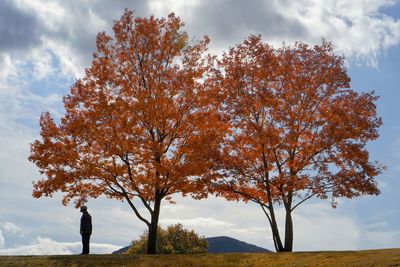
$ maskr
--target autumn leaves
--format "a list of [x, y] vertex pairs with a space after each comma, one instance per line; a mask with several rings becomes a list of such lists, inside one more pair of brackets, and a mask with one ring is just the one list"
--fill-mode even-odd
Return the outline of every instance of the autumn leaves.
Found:
[[[69, 95], [64, 98], [66, 113], [57, 124], [47, 112], [41, 118], [41, 139], [32, 143], [30, 160], [38, 166], [44, 178], [34, 183], [34, 197], [48, 196], [57, 191], [65, 192], [64, 204], [74, 198], [77, 205], [102, 195], [128, 202], [136, 216], [149, 227], [148, 253], [155, 253], [158, 220], [162, 199], [170, 200], [174, 193], [190, 194], [197, 199], [212, 193], [231, 199], [258, 202], [267, 216], [272, 230], [277, 251], [292, 251], [293, 229], [291, 213], [297, 206], [312, 197], [348, 197], [379, 193], [374, 179], [383, 168], [377, 163], [370, 163], [365, 143], [378, 137], [377, 130], [381, 122], [376, 113], [375, 101], [377, 97], [372, 93], [358, 93], [349, 89], [349, 78], [343, 65], [343, 58], [334, 55], [330, 43], [323, 42], [321, 46], [310, 47], [301, 43], [277, 49], [263, 42], [259, 36], [252, 36], [223, 55], [221, 60], [206, 54], [208, 38], [191, 44], [180, 19], [173, 14], [165, 18], [138, 18], [128, 9], [114, 25], [114, 37], [100, 32], [96, 41], [98, 50], [84, 77], [74, 84]], [[274, 204], [282, 204], [286, 211], [285, 241], [281, 240], [276, 221]], [[149, 214], [141, 214], [134, 199], [139, 199]]]
[[[261, 41], [260, 37], [252, 36], [223, 56], [219, 66], [223, 71], [217, 72], [217, 82], [224, 97], [220, 109], [227, 117], [232, 130], [229, 137], [224, 140], [223, 151], [223, 167], [215, 183], [219, 194], [229, 199], [250, 200], [260, 205], [268, 218], [273, 235], [276, 251], [293, 251], [293, 224], [291, 215], [294, 209], [307, 200], [314, 196], [324, 199], [328, 197], [346, 197], [350, 198], [366, 194], [379, 194], [375, 178], [384, 168], [377, 162], [370, 162], [365, 146], [367, 142], [378, 137], [377, 129], [382, 123], [376, 112], [375, 102], [378, 98], [372, 93], [358, 93], [348, 88], [350, 80], [343, 65], [343, 57], [334, 56], [331, 43], [323, 42], [321, 46], [310, 47], [299, 42], [293, 46], [275, 49]], [[285, 236], [283, 241], [279, 232], [275, 214], [274, 204], [281, 204], [285, 210]]]

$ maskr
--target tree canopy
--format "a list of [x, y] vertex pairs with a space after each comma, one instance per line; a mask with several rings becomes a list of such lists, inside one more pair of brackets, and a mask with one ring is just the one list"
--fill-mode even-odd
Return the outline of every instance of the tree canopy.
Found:
[[[273, 234], [276, 251], [291, 251], [293, 242], [292, 211], [305, 201], [314, 196], [324, 199], [342, 197], [351, 198], [367, 194], [378, 195], [379, 191], [375, 178], [382, 170], [382, 166], [377, 162], [371, 162], [366, 147], [368, 141], [375, 140], [378, 136], [378, 129], [382, 122], [377, 115], [375, 103], [378, 97], [373, 93], [359, 93], [350, 89], [350, 79], [343, 64], [343, 57], [335, 55], [331, 44], [327, 42], [311, 47], [302, 43], [276, 48], [263, 43], [260, 36], [251, 36], [241, 44], [229, 50], [219, 62], [219, 68], [211, 82], [218, 91], [214, 95], [220, 99], [218, 108], [223, 117], [227, 118], [230, 129], [224, 142], [223, 155], [219, 160], [222, 165], [218, 170], [219, 177], [214, 184], [218, 194], [230, 200], [252, 201], [260, 205], [268, 218]], [[285, 230], [285, 243], [281, 241], [274, 208], [274, 204], [282, 204], [286, 211]]]
[[[172, 195], [179, 193], [201, 199], [212, 192], [229, 200], [252, 201], [259, 204], [268, 219], [277, 251], [293, 251], [293, 229], [292, 212], [300, 205], [314, 196], [322, 199], [331, 198], [334, 207], [336, 197], [351, 198], [364, 195], [378, 195], [379, 191], [375, 177], [384, 170], [380, 162], [371, 162], [366, 146], [368, 142], [378, 138], [378, 129], [383, 123], [376, 110], [377, 96], [372, 92], [358, 92], [351, 89], [343, 57], [335, 55], [331, 44], [327, 42], [311, 47], [303, 43], [275, 48], [263, 42], [260, 36], [252, 36], [222, 55], [222, 59], [206, 54], [209, 38], [189, 42], [189, 36], [183, 29], [184, 23], [172, 13], [166, 18], [136, 18], [132, 11], [126, 10], [121, 18], [114, 23], [113, 36], [101, 31], [96, 38], [97, 51], [85, 75], [74, 83], [64, 100], [65, 114], [55, 120], [50, 113], [43, 113], [40, 120], [41, 137], [32, 143], [29, 159], [38, 166], [42, 178], [34, 182], [33, 197], [51, 196], [56, 192], [62, 192], [64, 206], [73, 200], [76, 206], [103, 195], [109, 198], [127, 202], [136, 216], [148, 227], [147, 253], [156, 253], [157, 230], [162, 199], [173, 203]], [[275, 208], [276, 203], [285, 209], [285, 238], [283, 242], [278, 227]]]
[[[57, 191], [64, 192], [64, 205], [74, 198], [77, 207], [89, 199], [104, 195], [114, 199], [127, 201], [137, 217], [149, 227], [148, 253], [155, 253], [155, 244], [161, 199], [171, 200], [171, 195], [175, 193], [194, 193], [198, 198], [206, 195], [200, 184], [195, 182], [196, 178], [206, 173], [218, 145], [217, 118], [209, 107], [200, 81], [208, 68], [207, 58], [204, 54], [209, 41], [207, 37], [191, 45], [188, 40], [188, 34], [182, 30], [183, 24], [173, 13], [166, 18], [146, 18], [134, 17], [133, 12], [126, 10], [120, 20], [114, 22], [114, 37], [103, 32], [99, 33], [96, 40], [97, 48], [91, 67], [86, 70], [85, 76], [73, 85], [69, 94], [64, 99], [65, 113], [57, 124], [49, 113], [44, 113], [40, 119], [41, 139], [35, 141], [32, 145], [29, 159], [37, 165], [45, 178], [34, 183], [33, 197], [50, 196]], [[148, 212], [148, 215], [141, 214], [133, 199], [139, 199]]]

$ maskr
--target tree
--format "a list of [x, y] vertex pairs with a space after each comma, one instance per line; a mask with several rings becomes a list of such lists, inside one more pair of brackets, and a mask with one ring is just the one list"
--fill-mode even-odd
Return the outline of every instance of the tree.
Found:
[[[228, 118], [230, 129], [224, 143], [223, 155], [219, 160], [221, 165], [218, 170], [219, 178], [214, 181], [214, 190], [229, 200], [237, 200], [252, 201], [260, 205], [268, 219], [272, 232], [276, 251], [293, 251], [293, 228], [292, 213], [300, 205], [314, 196], [324, 199], [332, 197], [332, 206], [336, 205], [335, 198], [342, 197], [351, 198], [367, 194], [378, 195], [380, 191], [374, 178], [381, 173], [383, 167], [377, 162], [370, 162], [366, 145], [368, 141], [378, 138], [377, 130], [382, 123], [381, 118], [377, 117], [375, 102], [379, 98], [372, 93], [359, 93], [350, 89], [350, 80], [343, 65], [343, 57], [334, 55], [331, 43], [325, 42], [314, 47], [301, 43], [276, 49], [262, 42], [260, 36], [251, 36], [244, 42], [225, 53], [219, 63], [219, 69], [211, 82], [217, 90], [216, 96], [221, 100], [218, 107], [223, 117]], [[275, 209], [277, 205], [283, 205], [285, 213], [285, 238], [283, 242], [278, 227]]]
[[[166, 230], [158, 226], [157, 253], [162, 254], [202, 254], [207, 253], [207, 242], [205, 238], [201, 237], [192, 230], [184, 229], [182, 224], [177, 224], [168, 226]], [[131, 246], [126, 253], [129, 254], [142, 254], [146, 253], [148, 234], [147, 230], [139, 239], [132, 242]]]
[[[203, 91], [201, 80], [207, 69], [208, 61], [204, 54], [209, 41], [207, 37], [191, 45], [188, 41], [188, 34], [181, 29], [184, 23], [172, 13], [166, 18], [146, 18], [134, 17], [132, 11], [126, 10], [121, 18], [113, 24], [114, 37], [102, 32], [97, 35], [97, 49], [91, 67], [86, 70], [85, 76], [73, 85], [69, 95], [64, 98], [65, 113], [57, 124], [49, 113], [42, 114], [40, 121], [41, 139], [34, 142], [31, 146], [30, 160], [36, 164], [45, 178], [34, 182], [33, 196], [38, 198], [42, 196], [51, 197], [53, 193], [59, 191], [64, 193], [63, 204], [67, 205], [73, 198], [77, 207], [91, 198], [96, 198], [101, 195], [128, 202], [135, 215], [147, 225], [149, 234], [147, 252], [153, 255], [156, 251], [157, 229], [161, 203], [164, 198], [172, 203], [171, 195], [179, 192], [184, 195], [191, 193], [196, 197], [200, 198], [206, 195], [201, 184], [196, 182], [208, 169], [219, 142], [218, 132], [214, 126], [218, 124], [217, 117], [209, 107]], [[148, 215], [141, 214], [138, 208], [138, 203], [148, 211]]]

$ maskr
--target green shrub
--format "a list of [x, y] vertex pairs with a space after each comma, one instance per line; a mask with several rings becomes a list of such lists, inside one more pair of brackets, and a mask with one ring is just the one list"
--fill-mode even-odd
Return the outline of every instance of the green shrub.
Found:
[[[167, 229], [163, 229], [160, 227], [158, 227], [158, 231], [156, 252], [159, 254], [198, 254], [207, 253], [207, 248], [208, 244], [205, 238], [201, 237], [192, 230], [184, 229], [182, 224], [177, 224], [168, 226]], [[145, 231], [140, 237], [139, 239], [132, 242], [130, 247], [126, 253], [129, 254], [146, 254], [147, 250], [147, 245], [148, 231]]]

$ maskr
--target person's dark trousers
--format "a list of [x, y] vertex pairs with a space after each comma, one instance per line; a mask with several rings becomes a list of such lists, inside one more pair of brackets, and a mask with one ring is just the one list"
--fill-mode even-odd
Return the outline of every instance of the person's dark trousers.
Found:
[[83, 244], [82, 254], [89, 254], [89, 249], [90, 235], [92, 234], [82, 234], [82, 246]]

